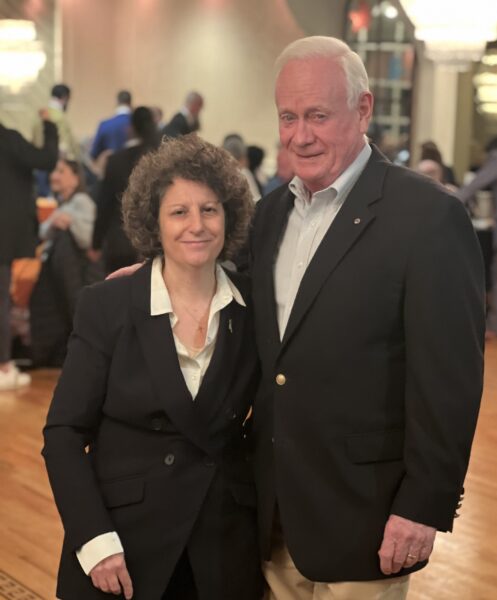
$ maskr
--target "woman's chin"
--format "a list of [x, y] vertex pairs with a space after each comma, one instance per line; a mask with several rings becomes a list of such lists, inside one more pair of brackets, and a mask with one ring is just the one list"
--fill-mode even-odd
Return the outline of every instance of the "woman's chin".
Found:
[[214, 268], [216, 260], [211, 257], [199, 256], [190, 256], [179, 263], [179, 266], [188, 269], [207, 269]]

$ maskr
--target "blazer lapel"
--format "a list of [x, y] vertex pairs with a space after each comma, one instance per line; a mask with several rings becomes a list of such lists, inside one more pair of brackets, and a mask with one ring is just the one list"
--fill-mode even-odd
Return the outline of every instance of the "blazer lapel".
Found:
[[274, 266], [277, 258], [279, 246], [294, 202], [294, 195], [286, 188], [281, 197], [272, 200], [273, 204], [270, 211], [264, 217], [264, 225], [261, 229], [260, 237], [261, 247], [253, 249], [257, 257], [254, 263], [253, 278], [253, 296], [257, 314], [257, 321], [264, 324], [264, 332], [268, 337], [263, 347], [279, 348], [280, 338], [275, 297], [274, 276]]
[[209, 452], [208, 428], [201, 412], [197, 410], [186, 385], [180, 368], [169, 318], [167, 314], [155, 316], [150, 316], [150, 282], [151, 264], [149, 263], [138, 271], [134, 276], [133, 287], [133, 307], [132, 318], [153, 386], [159, 400], [171, 420], [179, 431], [201, 448]]
[[375, 218], [373, 203], [381, 197], [384, 176], [388, 167], [388, 163], [381, 153], [373, 147], [373, 153], [364, 171], [351, 191], [327, 232], [310, 263], [301, 282], [290, 316], [281, 345], [281, 350], [291, 337], [313, 302], [322, 286], [347, 252], [352, 247]]
[[245, 314], [246, 308], [240, 306], [234, 300], [221, 311], [219, 326], [214, 353], [203, 379], [194, 403], [196, 407], [195, 410], [202, 414], [202, 420], [208, 423], [224, 404], [225, 398], [229, 390], [232, 379], [236, 374], [235, 369], [243, 338], [243, 332], [245, 324]]

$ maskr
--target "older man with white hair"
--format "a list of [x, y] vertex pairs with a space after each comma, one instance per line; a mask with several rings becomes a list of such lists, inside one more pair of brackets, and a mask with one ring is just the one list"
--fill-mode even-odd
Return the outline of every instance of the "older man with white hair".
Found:
[[358, 55], [340, 40], [324, 37], [298, 39], [284, 50], [277, 62], [276, 97], [281, 143], [287, 150], [296, 177], [259, 202], [252, 235], [253, 294], [257, 337], [263, 375], [254, 406], [253, 427], [261, 546], [270, 600], [316, 600], [405, 599], [409, 574], [427, 565], [437, 530], [450, 531], [459, 504], [481, 397], [484, 325], [482, 261], [471, 224], [460, 202], [428, 179], [391, 163], [364, 137], [374, 108], [366, 71]]
[[176, 137], [200, 130], [199, 115], [204, 105], [204, 99], [197, 91], [192, 91], [187, 94], [183, 105], [179, 111], [174, 115], [162, 131], [162, 135], [169, 137]]

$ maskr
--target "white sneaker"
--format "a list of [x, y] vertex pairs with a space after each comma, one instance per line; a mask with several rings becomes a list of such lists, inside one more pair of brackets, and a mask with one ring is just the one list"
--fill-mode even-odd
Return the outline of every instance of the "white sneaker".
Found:
[[14, 364], [10, 362], [9, 369], [6, 371], [0, 370], [0, 391], [10, 390], [14, 390], [28, 385], [31, 383], [31, 377], [29, 374], [20, 372]]

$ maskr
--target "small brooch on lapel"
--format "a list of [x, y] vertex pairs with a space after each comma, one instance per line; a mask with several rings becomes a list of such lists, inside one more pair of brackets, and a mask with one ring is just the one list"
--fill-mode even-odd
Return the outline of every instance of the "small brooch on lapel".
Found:
[[231, 334], [232, 333], [233, 333], [232, 321], [231, 317], [228, 321], [228, 328]]
[[357, 225], [361, 223], [361, 219], [360, 218], [356, 218], [355, 220], [354, 218], [354, 224]]

